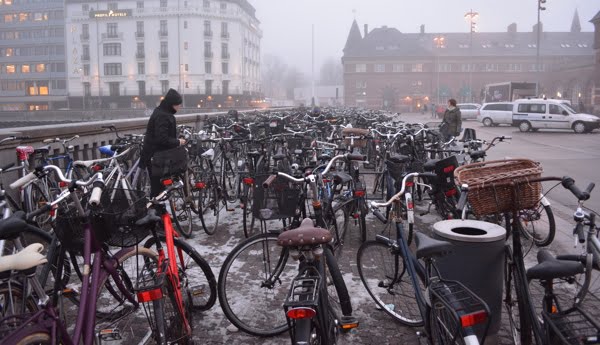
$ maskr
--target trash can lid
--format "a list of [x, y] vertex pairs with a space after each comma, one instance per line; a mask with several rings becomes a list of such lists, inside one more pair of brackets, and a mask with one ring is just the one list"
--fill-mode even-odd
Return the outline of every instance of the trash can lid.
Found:
[[475, 220], [445, 220], [437, 222], [433, 225], [434, 233], [439, 236], [446, 239], [464, 242], [471, 242], [480, 243], [493, 242], [505, 239], [506, 235], [506, 230], [501, 226], [487, 222]]

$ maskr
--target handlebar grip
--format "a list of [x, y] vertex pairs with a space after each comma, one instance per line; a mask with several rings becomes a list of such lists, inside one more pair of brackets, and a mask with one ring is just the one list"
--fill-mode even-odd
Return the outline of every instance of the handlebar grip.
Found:
[[26, 184], [36, 179], [37, 177], [35, 173], [31, 172], [26, 175], [22, 177], [14, 182], [10, 184], [10, 188], [13, 189], [21, 188], [22, 187]]
[[590, 196], [589, 192], [583, 192], [575, 185], [575, 181], [572, 178], [568, 177], [563, 177], [562, 184], [563, 187], [570, 190], [573, 194], [578, 200], [583, 201], [588, 200]]
[[574, 235], [576, 235], [579, 243], [585, 243], [584, 225], [583, 222], [578, 222], [574, 230]]
[[32, 138], [29, 136], [20, 136], [15, 138], [17, 140], [24, 140]]
[[101, 198], [104, 185], [104, 183], [99, 181], [95, 181], [97, 182], [94, 182], [92, 192], [90, 197], [89, 204], [93, 206], [97, 206], [100, 204], [100, 200]]
[[502, 136], [502, 139], [507, 140], [512, 139], [512, 136]]
[[52, 205], [48, 204], [47, 204], [34, 211], [27, 214], [26, 219], [29, 221], [33, 219], [35, 217], [40, 215], [51, 211], [52, 209]]
[[387, 224], [387, 220], [385, 216], [377, 209], [373, 210], [373, 213], [382, 223]]
[[595, 182], [594, 184], [593, 182], [589, 184], [585, 190], [584, 193], [586, 193], [590, 194], [594, 188], [595, 186]]
[[51, 143], [55, 142], [55, 139], [45, 139], [44, 138], [43, 143]]
[[268, 177], [263, 183], [263, 188], [269, 188], [272, 183], [277, 177], [277, 175], [276, 174]]
[[365, 161], [367, 157], [365, 155], [359, 154], [347, 154], [346, 157], [347, 160], [358, 161]]

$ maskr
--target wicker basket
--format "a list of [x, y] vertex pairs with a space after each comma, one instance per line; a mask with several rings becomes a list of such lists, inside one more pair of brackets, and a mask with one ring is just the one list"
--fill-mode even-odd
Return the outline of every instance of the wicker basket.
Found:
[[475, 214], [479, 216], [509, 212], [515, 209], [521, 210], [536, 207], [539, 202], [542, 189], [541, 183], [525, 183], [517, 186], [516, 201], [513, 197], [513, 191], [515, 187], [511, 182], [517, 180], [523, 180], [540, 177], [542, 172], [542, 168], [539, 162], [535, 162], [527, 159], [507, 159], [469, 164], [456, 169], [454, 174], [458, 184], [469, 184], [468, 200]]
[[[367, 129], [357, 128], [342, 128], [342, 137], [364, 137], [368, 136], [371, 132]], [[350, 138], [344, 140], [346, 146], [351, 146], [357, 148], [363, 148], [367, 146], [367, 139], [355, 139]]]

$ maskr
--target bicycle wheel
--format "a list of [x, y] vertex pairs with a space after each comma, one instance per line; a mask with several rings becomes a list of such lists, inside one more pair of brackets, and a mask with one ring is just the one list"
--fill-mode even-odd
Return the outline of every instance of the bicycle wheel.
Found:
[[[217, 284], [216, 279], [208, 262], [189, 244], [180, 238], [174, 238], [174, 243], [176, 250], [177, 262], [182, 291], [190, 301], [192, 309], [198, 311], [202, 311], [210, 309], [215, 303], [217, 298]], [[152, 237], [144, 243], [144, 247], [149, 248], [155, 247], [156, 243], [156, 239]], [[159, 235], [160, 242], [165, 242], [165, 235]]]
[[227, 197], [227, 201], [231, 203], [235, 202], [239, 196], [239, 174], [236, 163], [237, 163], [237, 155], [233, 154], [228, 154], [228, 157], [224, 158], [222, 162], [222, 186], [224, 195]]
[[[404, 259], [399, 252], [392, 252], [390, 247], [382, 243], [375, 241], [367, 241], [360, 246], [357, 256], [357, 264], [360, 277], [363, 284], [372, 298], [382, 310], [402, 324], [413, 327], [422, 325], [423, 321], [415, 297], [416, 292], [406, 269]], [[418, 281], [423, 282], [419, 276]]]
[[[508, 320], [510, 326], [511, 336], [515, 345], [527, 345], [532, 343], [532, 326], [527, 314], [527, 301], [523, 289], [527, 285], [523, 285], [514, 264], [508, 262], [510, 257], [508, 257], [505, 266], [505, 294], [504, 303]], [[508, 252], [510, 256], [510, 249], [507, 248]]]
[[329, 297], [329, 307], [332, 308], [337, 319], [342, 316], [350, 316], [352, 313], [352, 309], [351, 300], [342, 274], [336, 259], [332, 252], [330, 247], [324, 246], [324, 253], [326, 261], [325, 270], [325, 281], [327, 289], [327, 294]]
[[522, 232], [527, 239], [533, 240], [536, 245], [541, 247], [549, 245], [553, 240], [555, 236], [555, 220], [551, 206], [546, 206], [541, 203], [535, 208], [520, 211], [519, 216], [522, 226], [523, 231]]
[[258, 225], [254, 216], [252, 212], [254, 192], [253, 191], [253, 186], [249, 186], [244, 184], [243, 194], [242, 192], [240, 207], [242, 208], [243, 228], [245, 237], [248, 238], [255, 234], [258, 229]]
[[285, 332], [288, 328], [286, 317], [282, 307], [297, 270], [297, 264], [288, 258], [288, 250], [277, 245], [277, 234], [266, 233], [254, 236], [240, 243], [226, 258], [220, 272], [218, 282], [218, 296], [221, 307], [225, 315], [233, 325], [247, 333], [258, 336], [272, 336]]
[[182, 312], [177, 306], [177, 301], [175, 297], [177, 291], [173, 284], [172, 280], [167, 276], [164, 281], [163, 292], [163, 298], [159, 300], [159, 303], [153, 303], [153, 308], [155, 312], [155, 319], [158, 332], [155, 333], [155, 339], [158, 344], [188, 344], [191, 339], [191, 334], [187, 331], [184, 320], [187, 319], [188, 324], [192, 327], [192, 322], [189, 302], [182, 293], [184, 300], [184, 309]]
[[223, 200], [221, 196], [221, 191], [219, 187], [214, 185], [203, 189], [200, 193], [199, 200], [199, 205], [200, 209], [199, 216], [201, 223], [206, 234], [211, 235], [215, 233], [218, 228], [221, 215], [226, 209], [226, 200]]
[[[19, 315], [26, 312], [34, 312], [38, 310], [37, 304], [31, 295], [26, 295], [23, 293], [23, 289], [20, 283], [12, 281], [10, 284], [6, 282], [0, 284], [0, 319], [15, 315]], [[10, 328], [9, 324], [5, 325]]]
[[458, 324], [459, 320], [456, 319], [453, 314], [441, 301], [435, 299], [431, 301], [431, 308], [428, 308], [429, 328], [431, 345], [447, 345], [451, 344], [462, 345], [466, 343], [460, 334], [455, 337], [455, 331], [460, 327]]
[[186, 198], [182, 189], [177, 189], [179, 190], [174, 190], [169, 198], [170, 209], [172, 217], [173, 222], [179, 234], [183, 235], [184, 237], [189, 238], [192, 236], [193, 226], [193, 220], [191, 206], [186, 202]]
[[48, 332], [35, 332], [37, 333], [30, 334], [24, 337], [17, 342], [16, 345], [31, 345], [48, 344], [52, 344], [51, 337]]

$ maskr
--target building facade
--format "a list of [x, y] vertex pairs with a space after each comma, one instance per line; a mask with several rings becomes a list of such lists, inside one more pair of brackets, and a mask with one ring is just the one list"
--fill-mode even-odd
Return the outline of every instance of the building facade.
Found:
[[68, 107], [65, 55], [65, 24], [63, 0], [0, 0], [0, 111], [32, 111], [64, 108]]
[[544, 32], [541, 27], [539, 59], [535, 26], [531, 32], [518, 32], [516, 24], [511, 24], [504, 33], [426, 33], [423, 25], [420, 33], [402, 33], [395, 28], [382, 27], [369, 31], [366, 25], [362, 34], [355, 20], [352, 26], [344, 50], [343, 58], [345, 95], [346, 105], [373, 108], [385, 108], [397, 111], [416, 111], [425, 105], [445, 104], [448, 98], [454, 98], [461, 102], [482, 102], [485, 97], [485, 85], [495, 83], [511, 81], [518, 82], [539, 82], [539, 94], [556, 98], [566, 98], [577, 104], [581, 101], [587, 105], [593, 104], [594, 86], [593, 72], [594, 68], [594, 32], [581, 32], [577, 13], [570, 32]]
[[72, 108], [137, 108], [154, 107], [170, 87], [178, 90], [184, 98], [184, 107], [235, 107], [247, 104], [260, 95], [260, 42], [262, 35], [254, 8], [245, 0], [144, 0], [96, 1], [66, 0], [67, 66], [69, 99]]

